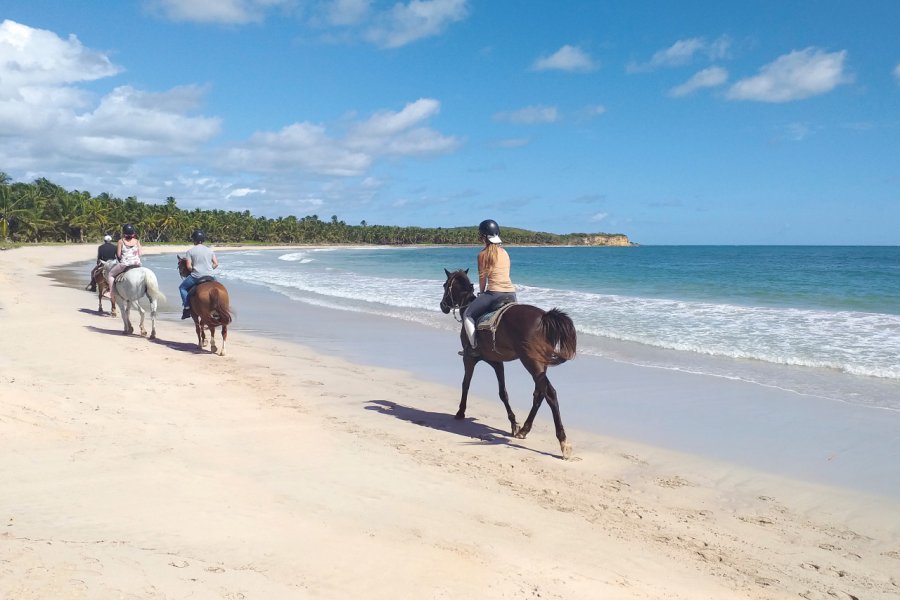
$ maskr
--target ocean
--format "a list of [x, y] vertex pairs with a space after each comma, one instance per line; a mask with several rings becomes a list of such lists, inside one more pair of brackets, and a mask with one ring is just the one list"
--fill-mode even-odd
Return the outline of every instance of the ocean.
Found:
[[[569, 314], [577, 327], [579, 354], [599, 356], [629, 364], [742, 380], [830, 400], [900, 412], [900, 247], [704, 246], [574, 247], [510, 247], [512, 278], [518, 289], [519, 301], [548, 309], [556, 306]], [[293, 302], [414, 322], [438, 330], [457, 332], [460, 324], [438, 310], [445, 269], [467, 268], [475, 280], [477, 247], [342, 247], [228, 252], [219, 273], [221, 281], [268, 287]], [[171, 258], [149, 257], [146, 266], [171, 269]]]

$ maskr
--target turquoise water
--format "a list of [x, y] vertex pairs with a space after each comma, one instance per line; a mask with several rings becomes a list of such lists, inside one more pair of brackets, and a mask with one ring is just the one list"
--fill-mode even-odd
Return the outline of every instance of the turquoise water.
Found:
[[[546, 308], [558, 307], [570, 314], [579, 332], [579, 352], [633, 363], [741, 379], [838, 400], [900, 411], [900, 247], [706, 247], [702, 246], [610, 248], [508, 247], [520, 301]], [[374, 248], [368, 247], [230, 252], [221, 270], [222, 279], [265, 285], [298, 302], [418, 322], [430, 327], [455, 331], [460, 326], [438, 309], [445, 269], [468, 268], [474, 279], [477, 247], [403, 248]]]

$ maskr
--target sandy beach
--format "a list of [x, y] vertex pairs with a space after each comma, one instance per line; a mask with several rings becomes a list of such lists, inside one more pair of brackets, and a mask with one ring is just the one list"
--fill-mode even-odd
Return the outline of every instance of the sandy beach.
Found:
[[[197, 351], [193, 325], [170, 313], [157, 322], [158, 341], [122, 335], [122, 320], [96, 314], [96, 296], [41, 275], [53, 267], [91, 258], [92, 247], [48, 246], [0, 251], [0, 577], [0, 599], [128, 599], [461, 598], [884, 599], [900, 597], [900, 502], [895, 498], [778, 477], [721, 460], [671, 451], [624, 439], [587, 434], [569, 422], [576, 457], [561, 461], [546, 406], [527, 440], [510, 439], [497, 397], [480, 393], [470, 400], [467, 420], [453, 420], [459, 388], [417, 379], [405, 371], [354, 363], [287, 341], [242, 332], [239, 311], [223, 357]], [[185, 250], [180, 246], [146, 248], [151, 254]], [[666, 391], [681, 397], [696, 392], [690, 387]], [[648, 398], [661, 391], [642, 381]], [[163, 292], [177, 303], [177, 291], [169, 285]]]

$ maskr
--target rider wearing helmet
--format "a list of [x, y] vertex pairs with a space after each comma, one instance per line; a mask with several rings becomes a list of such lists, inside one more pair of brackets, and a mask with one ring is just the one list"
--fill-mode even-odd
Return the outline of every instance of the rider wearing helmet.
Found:
[[185, 256], [186, 260], [186, 266], [191, 272], [182, 282], [179, 287], [183, 308], [182, 320], [191, 316], [188, 298], [190, 290], [197, 284], [199, 279], [203, 277], [213, 277], [213, 272], [219, 265], [214, 251], [204, 244], [206, 237], [203, 231], [199, 229], [195, 229], [190, 236], [195, 246], [188, 250]]
[[475, 321], [498, 304], [509, 302], [516, 302], [515, 288], [510, 279], [510, 259], [508, 254], [501, 246], [500, 229], [496, 221], [488, 219], [481, 222], [479, 226], [479, 238], [485, 245], [478, 255], [479, 288], [480, 294], [465, 309], [463, 323], [470, 345], [466, 350], [469, 354], [477, 355], [475, 334], [476, 330]]
[[115, 278], [129, 266], [136, 265], [141, 265], [141, 246], [136, 234], [134, 226], [130, 224], [125, 224], [122, 228], [122, 236], [118, 241], [116, 249], [116, 256], [118, 263], [110, 269], [107, 278], [107, 282], [109, 286], [109, 296], [112, 302], [115, 303]]

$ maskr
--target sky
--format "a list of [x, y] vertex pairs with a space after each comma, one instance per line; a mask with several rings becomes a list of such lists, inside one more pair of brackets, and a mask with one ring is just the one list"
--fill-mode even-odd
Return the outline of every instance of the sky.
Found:
[[783, 2], [538, 0], [123, 0], [0, 0], [0, 171], [24, 183], [43, 177], [66, 188], [160, 203], [173, 196], [182, 209], [249, 210], [254, 216], [335, 216], [348, 223], [448, 227], [474, 225], [489, 217], [506, 226], [559, 233], [588, 232], [624, 233], [640, 244], [749, 244], [900, 245], [900, 6], [896, 0]]

